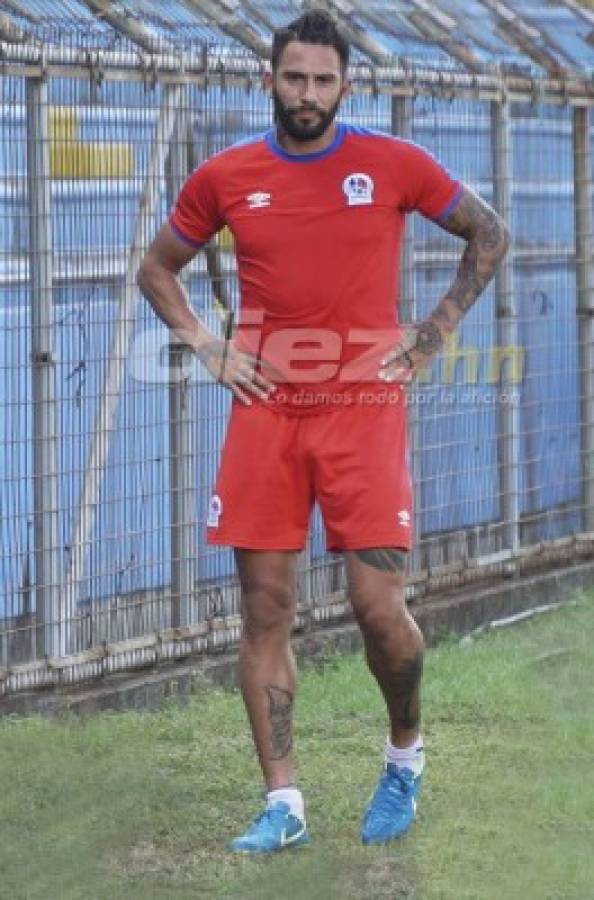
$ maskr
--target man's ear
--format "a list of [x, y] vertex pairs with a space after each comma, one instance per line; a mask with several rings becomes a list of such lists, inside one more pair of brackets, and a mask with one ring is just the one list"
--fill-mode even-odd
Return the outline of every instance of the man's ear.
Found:
[[344, 81], [341, 92], [341, 101], [348, 99], [352, 92], [352, 83], [347, 77]]
[[273, 76], [271, 71], [267, 70], [264, 74], [262, 80], [262, 86], [265, 91], [271, 94], [273, 86]]

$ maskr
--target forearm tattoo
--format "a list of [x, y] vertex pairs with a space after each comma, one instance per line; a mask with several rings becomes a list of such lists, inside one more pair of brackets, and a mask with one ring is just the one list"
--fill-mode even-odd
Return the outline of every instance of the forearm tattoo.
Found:
[[293, 696], [288, 690], [274, 686], [266, 686], [265, 690], [268, 696], [269, 704], [269, 719], [271, 727], [271, 760], [278, 760], [285, 758], [292, 748], [292, 718]]
[[363, 549], [355, 551], [357, 557], [363, 562], [375, 568], [385, 571], [400, 572], [404, 572], [406, 564], [406, 552], [395, 548], [375, 548], [373, 549]]
[[497, 267], [504, 256], [509, 245], [509, 235], [506, 225], [498, 214], [479, 197], [470, 190], [466, 189], [458, 205], [452, 214], [439, 224], [449, 232], [465, 239], [467, 243], [453, 284], [430, 317], [431, 320], [446, 331], [451, 331], [465, 312], [469, 309], [493, 277]]
[[422, 675], [423, 665], [422, 653], [418, 655], [410, 659], [404, 660], [396, 674], [393, 687], [393, 692], [397, 702], [397, 713], [401, 727], [408, 729], [415, 729], [419, 723], [419, 713], [418, 690]]
[[423, 355], [431, 356], [439, 351], [443, 343], [443, 336], [439, 327], [433, 321], [428, 321], [421, 324], [416, 332], [415, 342], [413, 348]]

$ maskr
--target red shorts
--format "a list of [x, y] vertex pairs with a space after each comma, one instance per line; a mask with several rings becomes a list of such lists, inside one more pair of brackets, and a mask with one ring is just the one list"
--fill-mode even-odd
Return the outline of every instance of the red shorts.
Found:
[[207, 543], [250, 549], [300, 550], [304, 547], [313, 503], [319, 502], [326, 530], [326, 546], [329, 551], [382, 547], [410, 549], [412, 526], [412, 489], [407, 461], [406, 416], [404, 405], [356, 404], [309, 415], [289, 415], [271, 410], [263, 404], [255, 403], [249, 407], [234, 400], [214, 493], [210, 502], [207, 524]]

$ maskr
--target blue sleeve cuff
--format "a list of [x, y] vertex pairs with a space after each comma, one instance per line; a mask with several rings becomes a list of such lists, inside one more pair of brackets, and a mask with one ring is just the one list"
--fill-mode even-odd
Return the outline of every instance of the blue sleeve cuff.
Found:
[[444, 210], [435, 219], [436, 223], [441, 223], [451, 215], [455, 210], [463, 194], [463, 186], [459, 183], [454, 195]]
[[196, 241], [189, 237], [180, 230], [178, 226], [177, 226], [170, 217], [169, 224], [172, 229], [177, 236], [186, 243], [195, 248], [198, 249], [205, 245], [208, 242], [199, 241], [201, 242]]

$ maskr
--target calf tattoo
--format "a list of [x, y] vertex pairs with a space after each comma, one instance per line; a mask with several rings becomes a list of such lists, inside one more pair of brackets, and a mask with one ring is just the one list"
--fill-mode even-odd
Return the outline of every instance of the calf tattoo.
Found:
[[393, 686], [393, 691], [398, 707], [397, 713], [400, 726], [407, 729], [415, 729], [419, 723], [419, 707], [417, 694], [422, 675], [423, 665], [423, 656], [419, 654], [414, 657], [403, 661], [396, 673]]
[[406, 552], [395, 548], [375, 548], [373, 549], [363, 549], [355, 551], [358, 558], [363, 562], [375, 568], [385, 571], [400, 572], [404, 572], [406, 563]]
[[266, 686], [269, 703], [269, 719], [271, 726], [271, 759], [278, 760], [285, 758], [292, 748], [292, 716], [293, 696], [288, 690], [275, 686]]

